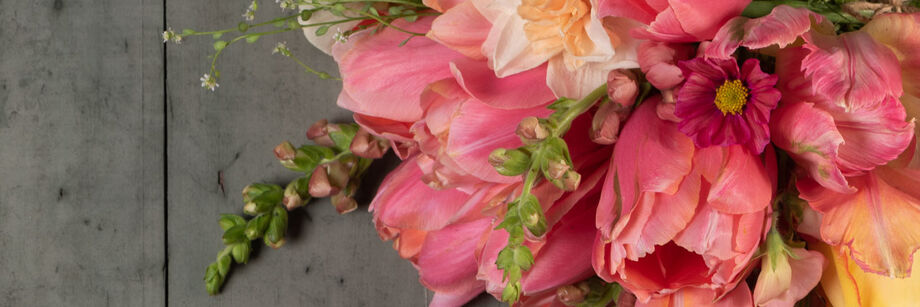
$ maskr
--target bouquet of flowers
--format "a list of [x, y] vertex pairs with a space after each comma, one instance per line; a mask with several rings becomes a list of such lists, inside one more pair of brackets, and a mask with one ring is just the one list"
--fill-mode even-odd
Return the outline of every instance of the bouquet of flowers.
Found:
[[433, 306], [459, 306], [485, 291], [508, 304], [527, 306], [804, 306], [907, 305], [920, 303], [920, 277], [910, 272], [920, 260], [920, 155], [916, 117], [920, 116], [920, 12], [918, 1], [781, 0], [275, 0], [289, 14], [261, 23], [252, 23], [259, 4], [253, 0], [238, 27], [212, 32], [166, 30], [164, 40], [176, 42], [193, 35], [213, 36], [215, 52], [209, 73], [200, 78], [204, 87], [215, 91], [220, 74], [215, 65], [222, 50], [239, 41], [254, 41], [265, 35], [302, 30], [308, 40], [337, 61], [340, 78], [307, 67], [282, 43], [273, 50], [320, 77], [343, 82], [337, 105], [354, 112], [354, 123], [316, 122], [306, 134], [316, 145], [281, 144], [273, 151], [283, 166], [305, 175], [287, 185], [252, 184], [243, 191], [244, 212], [252, 218], [224, 214], [220, 219], [225, 247], [206, 271], [207, 292], [217, 294], [233, 262], [247, 263], [254, 239], [276, 248], [283, 245], [288, 211], [302, 206], [312, 197], [329, 197], [340, 214], [357, 208], [353, 195], [372, 161], [392, 150], [403, 162], [385, 178], [370, 206], [379, 236], [418, 269], [420, 283], [434, 292]]

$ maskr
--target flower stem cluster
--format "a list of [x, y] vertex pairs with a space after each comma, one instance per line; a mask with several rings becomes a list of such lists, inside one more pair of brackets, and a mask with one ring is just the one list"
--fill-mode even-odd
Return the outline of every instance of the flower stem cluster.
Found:
[[[211, 36], [214, 41], [213, 45], [215, 53], [210, 56], [211, 61], [209, 70], [202, 82], [202, 86], [213, 91], [218, 87], [217, 81], [220, 77], [220, 72], [217, 68], [217, 60], [226, 48], [241, 41], [254, 43], [265, 36], [313, 27], [317, 36], [326, 35], [330, 28], [337, 25], [353, 22], [359, 22], [357, 26], [347, 31], [332, 33], [337, 41], [346, 41], [349, 36], [355, 32], [367, 29], [378, 31], [388, 27], [409, 34], [409, 38], [403, 44], [413, 37], [426, 34], [407, 30], [394, 25], [395, 20], [403, 19], [412, 22], [422, 16], [435, 15], [439, 14], [428, 9], [418, 0], [276, 0], [284, 12], [295, 12], [263, 22], [254, 23], [259, 6], [257, 0], [252, 0], [242, 16], [244, 20], [238, 23], [236, 27], [212, 31], [198, 31], [185, 28], [180, 34], [168, 27], [162, 34], [165, 43], [171, 41], [179, 44], [185, 37], [198, 36]], [[294, 56], [287, 50], [283, 55], [292, 59], [307, 72], [325, 79], [334, 79], [329, 73], [319, 71], [308, 66]], [[311, 23], [314, 14], [321, 11], [327, 12], [335, 17], [331, 20], [319, 20]], [[235, 37], [228, 40], [222, 40], [223, 35], [237, 33]], [[255, 30], [269, 26], [276, 28], [259, 31]]]
[[375, 158], [379, 158], [388, 149], [383, 141], [366, 133], [361, 132], [356, 124], [330, 124], [324, 119], [311, 126], [307, 136], [318, 145], [307, 145], [296, 148], [287, 140], [276, 147], [274, 153], [284, 167], [305, 175], [288, 183], [285, 188], [274, 184], [255, 183], [244, 188], [242, 194], [244, 213], [253, 217], [248, 220], [240, 215], [223, 214], [218, 221], [224, 231], [223, 242], [226, 247], [218, 253], [216, 261], [208, 266], [204, 278], [208, 294], [216, 296], [227, 277], [233, 259], [239, 264], [246, 264], [250, 258], [252, 240], [262, 239], [267, 246], [278, 248], [284, 245], [288, 219], [288, 211], [304, 206], [313, 197], [329, 197], [339, 214], [349, 213], [358, 207], [354, 197], [361, 179]]
[[534, 258], [530, 248], [524, 244], [525, 237], [540, 238], [548, 231], [544, 213], [537, 197], [530, 192], [540, 179], [545, 179], [564, 191], [574, 191], [580, 183], [581, 175], [575, 171], [568, 147], [562, 137], [569, 129], [575, 118], [587, 111], [608, 93], [606, 83], [580, 100], [562, 98], [547, 107], [556, 111], [547, 118], [525, 118], [518, 127], [516, 132], [525, 145], [514, 149], [497, 149], [489, 157], [490, 162], [500, 174], [508, 176], [524, 176], [524, 181], [520, 196], [509, 203], [503, 220], [495, 229], [504, 229], [509, 233], [508, 243], [499, 253], [496, 263], [497, 267], [503, 271], [503, 278], [508, 281], [502, 294], [502, 300], [509, 303], [518, 301], [522, 292], [521, 279], [523, 272], [529, 270], [533, 264]]

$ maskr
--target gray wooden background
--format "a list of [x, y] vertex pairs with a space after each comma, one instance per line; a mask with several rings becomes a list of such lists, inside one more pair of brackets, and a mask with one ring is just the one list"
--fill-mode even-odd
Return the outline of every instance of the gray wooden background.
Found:
[[[292, 32], [229, 48], [219, 62], [223, 75], [217, 93], [201, 90], [198, 78], [209, 69], [207, 56], [213, 51], [210, 38], [187, 39], [182, 45], [162, 44], [159, 36], [167, 23], [174, 28], [216, 29], [234, 26], [249, 3], [244, 0], [0, 0], [0, 201], [0, 306], [425, 306], [432, 296], [417, 281], [416, 270], [376, 236], [365, 202], [355, 213], [340, 217], [327, 201], [317, 201], [291, 215], [288, 244], [280, 250], [257, 247], [249, 265], [235, 266], [221, 296], [207, 297], [202, 280], [204, 269], [222, 247], [217, 219], [219, 213], [241, 213], [240, 189], [250, 182], [284, 183], [295, 175], [279, 166], [270, 150], [282, 140], [305, 143], [304, 132], [313, 121], [323, 118], [348, 121], [349, 115], [333, 103], [341, 84], [306, 75], [288, 59], [270, 54], [275, 42], [285, 41], [302, 60], [325, 71], [337, 72], [332, 59], [311, 48], [299, 34]], [[278, 12], [273, 0], [263, 0], [261, 19]], [[490, 297], [480, 296], [472, 305], [498, 306]], [[370, 183], [379, 182], [386, 168], [378, 168]]]

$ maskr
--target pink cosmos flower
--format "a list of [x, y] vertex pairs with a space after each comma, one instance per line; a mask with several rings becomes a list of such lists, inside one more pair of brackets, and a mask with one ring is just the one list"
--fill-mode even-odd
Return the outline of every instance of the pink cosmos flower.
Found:
[[745, 275], [767, 225], [768, 207], [773, 196], [775, 164], [771, 154], [766, 155], [766, 163], [743, 146], [697, 148], [691, 139], [679, 131], [676, 123], [660, 119], [655, 112], [661, 98], [651, 98], [643, 103], [626, 123], [616, 147], [597, 208], [596, 223], [598, 230], [594, 245], [593, 265], [597, 274], [608, 281], [616, 281], [636, 295], [640, 303], [667, 301], [676, 293], [701, 290], [709, 301], [733, 290]]
[[696, 58], [688, 61], [681, 61], [679, 65], [687, 79], [677, 94], [675, 114], [680, 120], [679, 129], [692, 138], [697, 147], [743, 145], [755, 153], [760, 153], [770, 141], [770, 134], [768, 124], [771, 112], [776, 106], [782, 94], [774, 87], [777, 78], [761, 71], [758, 59], [747, 59], [739, 72], [735, 59]]
[[672, 0], [665, 1], [656, 0], [598, 0], [597, 8], [599, 16], [612, 16], [630, 18], [648, 26], [644, 29], [635, 30], [632, 34], [640, 38], [653, 41], [679, 43], [688, 42], [698, 42], [712, 39], [723, 24], [732, 18], [738, 16], [750, 2], [750, 0]]

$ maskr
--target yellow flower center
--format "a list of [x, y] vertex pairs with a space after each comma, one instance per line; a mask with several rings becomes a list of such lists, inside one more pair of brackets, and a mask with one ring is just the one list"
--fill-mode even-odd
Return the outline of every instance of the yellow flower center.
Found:
[[725, 115], [729, 114], [736, 115], [740, 113], [747, 102], [749, 95], [749, 89], [744, 86], [741, 80], [727, 80], [717, 89], [716, 93], [715, 104], [721, 112]]

